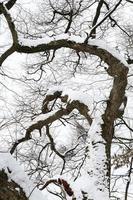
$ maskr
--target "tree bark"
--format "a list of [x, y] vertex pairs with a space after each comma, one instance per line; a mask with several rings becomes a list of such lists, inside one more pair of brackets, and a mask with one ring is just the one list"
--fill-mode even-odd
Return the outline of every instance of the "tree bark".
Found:
[[28, 199], [25, 194], [22, 188], [16, 183], [12, 180], [9, 180], [7, 175], [5, 171], [3, 170], [4, 169], [0, 170], [0, 200], [28, 200]]

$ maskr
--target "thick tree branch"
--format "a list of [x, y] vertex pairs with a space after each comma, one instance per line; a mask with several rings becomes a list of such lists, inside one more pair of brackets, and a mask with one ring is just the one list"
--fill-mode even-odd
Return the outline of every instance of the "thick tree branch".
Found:
[[[13, 154], [17, 146], [21, 143], [27, 141], [31, 139], [31, 133], [35, 130], [41, 130], [45, 125], [46, 127], [50, 124], [59, 119], [63, 116], [69, 115], [74, 109], [77, 109], [81, 115], [83, 115], [88, 121], [90, 124], [92, 121], [92, 120], [88, 114], [88, 108], [85, 104], [81, 103], [77, 100], [73, 100], [71, 103], [67, 103], [66, 108], [62, 108], [54, 113], [54, 114], [49, 115], [46, 119], [44, 114], [44, 120], [39, 120], [35, 123], [32, 124], [26, 131], [25, 137], [22, 138], [15, 142], [10, 151], [11, 154]], [[52, 140], [52, 139], [48, 133], [48, 127], [47, 129], [47, 133], [50, 140], [51, 142]], [[46, 98], [47, 99], [48, 99], [47, 95]], [[64, 158], [61, 156], [60, 156], [60, 157]]]
[[[6, 9], [10, 10], [15, 4], [17, 1], [18, 0], [9, 0], [5, 5]], [[2, 11], [0, 9], [0, 14], [2, 14]]]
[[13, 44], [16, 45], [18, 44], [18, 35], [16, 30], [15, 27], [14, 23], [11, 16], [8, 12], [5, 6], [1, 3], [0, 4], [0, 10], [3, 14], [4, 15], [6, 20], [9, 27], [9, 29], [11, 33], [13, 41]]
[[114, 123], [115, 121], [118, 117], [119, 110], [121, 105], [124, 103], [126, 86], [127, 86], [127, 77], [128, 69], [126, 66], [122, 66], [121, 63], [117, 62], [115, 62], [114, 65], [110, 66], [107, 71], [109, 75], [113, 77], [114, 79], [112, 88], [110, 93], [109, 98], [107, 101], [107, 107], [102, 117], [103, 121], [103, 124], [101, 125], [102, 129], [102, 135], [106, 142], [106, 153], [108, 162], [107, 166], [108, 168], [108, 172], [107, 176], [110, 177], [111, 165], [110, 161], [111, 159], [111, 146], [112, 140], [114, 133]]
[[13, 46], [12, 45], [9, 49], [0, 56], [0, 67], [6, 59], [15, 52], [15, 47]]
[[[80, 43], [76, 43], [75, 41], [64, 39], [60, 39], [62, 40], [56, 40], [52, 41], [49, 43], [45, 43], [34, 46], [28, 46], [22, 45], [22, 44], [17, 46], [17, 50], [16, 51], [20, 53], [33, 53], [42, 52], [48, 50], [55, 50], [65, 47], [63, 48], [67, 48], [75, 50], [77, 52], [85, 52], [90, 54], [95, 55], [99, 57], [112, 68], [113, 68], [115, 72], [113, 72], [118, 74], [118, 73], [123, 71], [124, 68], [128, 68], [124, 65], [126, 64], [121, 63], [121, 60], [113, 55], [111, 51], [110, 53], [109, 51], [104, 49], [104, 45], [103, 48], [99, 46], [95, 43], [93, 45], [94, 40], [91, 40], [91, 45], [89, 41], [89, 44]], [[117, 68], [116, 66], [117, 64]], [[111, 76], [111, 73], [110, 74]]]
[[133, 0], [126, 0], [127, 2], [132, 3], [133, 3]]
[[1, 3], [0, 4], [0, 12], [4, 15], [6, 20], [9, 27], [10, 32], [11, 32], [13, 43], [11, 47], [1, 55], [0, 60], [0, 67], [6, 59], [12, 54], [16, 51], [16, 47], [18, 44], [18, 37], [16, 29], [15, 31], [15, 26], [10, 14], [8, 12], [5, 6]]
[[93, 43], [91, 44], [78, 43], [72, 40], [66, 39], [54, 40], [48, 43], [42, 43], [35, 46], [29, 46], [21, 44], [18, 40], [18, 36], [16, 30], [15, 31], [15, 26], [10, 15], [2, 4], [1, 4], [0, 8], [1, 8], [4, 15], [6, 19], [12, 35], [13, 41], [13, 47], [10, 49], [13, 51], [8, 50], [5, 54], [7, 55], [3, 55], [1, 61], [1, 65], [7, 57], [8, 53], [10, 52], [9, 56], [11, 53], [16, 52], [14, 51], [21, 53], [36, 53], [43, 52], [49, 50], [55, 50], [65, 47], [63, 48], [68, 48], [73, 49], [77, 52], [86, 52], [91, 54], [96, 55], [99, 57], [109, 65], [111, 66], [114, 60], [115, 65], [117, 63], [115, 62], [120, 62], [120, 60], [116, 58], [109, 52], [103, 48], [103, 49], [96, 46], [95, 43], [93, 46]]
[[12, 200], [28, 200], [24, 191], [22, 187], [21, 189], [21, 186], [13, 180], [10, 178], [9, 180], [9, 175], [10, 171], [8, 167], [6, 168], [9, 170], [1, 169], [0, 170], [0, 200], [7, 200], [5, 199]]

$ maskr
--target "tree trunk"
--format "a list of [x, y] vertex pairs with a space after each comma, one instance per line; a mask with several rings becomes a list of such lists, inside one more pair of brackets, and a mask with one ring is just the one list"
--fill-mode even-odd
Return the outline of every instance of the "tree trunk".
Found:
[[23, 190], [18, 184], [11, 180], [9, 180], [7, 175], [3, 169], [1, 170], [0, 171], [0, 200], [28, 200], [28, 199], [25, 194]]

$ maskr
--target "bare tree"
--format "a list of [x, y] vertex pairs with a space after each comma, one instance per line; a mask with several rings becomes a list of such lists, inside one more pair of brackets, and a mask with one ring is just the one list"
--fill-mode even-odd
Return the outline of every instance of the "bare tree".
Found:
[[[127, 4], [132, 6], [132, 2], [119, 0], [110, 2], [102, 0], [97, 1], [71, 0], [51, 1], [53, 0], [42, 1], [40, 8], [40, 14], [35, 14], [35, 18], [32, 14], [22, 10], [14, 21], [10, 10], [13, 6], [17, 5], [16, 1], [11, 1], [0, 3], [0, 13], [6, 22], [11, 35], [12, 43], [0, 56], [0, 66], [4, 68], [4, 62], [15, 53], [32, 54], [38, 54], [39, 61], [27, 66], [28, 75], [26, 77], [26, 83], [30, 82], [32, 98], [19, 99], [19, 108], [15, 117], [15, 123], [18, 124], [23, 135], [22, 137], [13, 142], [10, 148], [10, 153], [15, 155], [28, 164], [29, 176], [39, 178], [38, 187], [43, 190], [49, 185], [54, 184], [61, 191], [54, 194], [60, 198], [67, 199], [67, 195], [72, 197], [72, 199], [107, 199], [115, 197], [111, 188], [111, 149], [116, 143], [124, 149], [121, 155], [114, 155], [112, 161], [114, 166], [118, 167], [130, 163], [130, 169], [127, 177], [130, 178], [132, 173], [132, 139], [117, 136], [117, 127], [125, 126], [132, 134], [132, 129], [123, 117], [127, 102], [126, 90], [128, 79], [129, 64], [133, 63], [130, 55], [125, 53], [126, 60], [114, 49], [109, 48], [106, 41], [107, 35], [109, 30], [114, 31], [119, 29], [120, 33], [129, 38], [130, 34], [126, 31], [124, 26], [120, 25], [117, 16], [118, 12], [124, 8]], [[107, 78], [111, 80], [110, 89], [107, 96], [94, 103], [94, 99], [80, 90], [76, 93], [74, 89], [69, 89], [65, 91], [64, 85], [60, 86], [60, 80], [57, 79], [60, 68], [66, 68], [66, 75], [71, 70], [71, 77], [78, 73], [87, 71], [85, 61], [89, 62], [89, 69], [93, 69], [92, 64], [94, 62], [93, 66], [101, 66], [102, 72]], [[69, 131], [69, 125], [75, 134], [71, 139], [71, 145], [68, 147], [62, 144], [58, 146], [52, 130], [56, 130], [56, 126], [66, 126]], [[71, 187], [69, 182], [59, 177], [67, 173], [74, 177], [73, 182], [77, 183], [83, 173], [87, 178], [94, 190], [90, 192], [90, 187], [87, 189], [81, 186], [80, 191], [80, 196], [76, 196], [75, 192]], [[57, 86], [50, 89], [42, 85], [41, 81], [45, 78], [45, 74], [49, 74], [49, 70], [51, 70], [52, 77], [51, 86], [56, 81]], [[125, 191], [125, 200], [127, 199], [130, 181], [128, 180]], [[53, 176], [58, 172], [59, 178], [48, 179]], [[122, 157], [123, 163], [119, 165], [119, 161]], [[31, 122], [31, 124], [26, 125], [26, 120]], [[23, 19], [24, 12], [28, 17]], [[31, 84], [35, 81], [33, 90]], [[127, 163], [125, 157], [128, 155]], [[47, 84], [47, 80], [42, 83]], [[39, 84], [37, 89], [35, 84]], [[125, 139], [129, 142], [127, 145]], [[44, 181], [47, 176], [47, 182]]]

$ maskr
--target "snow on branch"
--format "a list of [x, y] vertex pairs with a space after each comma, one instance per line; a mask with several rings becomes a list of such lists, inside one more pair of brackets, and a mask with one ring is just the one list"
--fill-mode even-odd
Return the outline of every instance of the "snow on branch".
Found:
[[[4, 62], [6, 58], [15, 52], [24, 53], [36, 53], [43, 52], [47, 50], [56, 50], [62, 48], [67, 48], [75, 50], [77, 52], [85, 52], [94, 55], [98, 56], [100, 58], [111, 67], [111, 73], [107, 71], [109, 75], [114, 76], [118, 75], [119, 72], [120, 74], [123, 68], [127, 68], [128, 66], [127, 62], [120, 56], [118, 52], [113, 49], [109, 48], [106, 42], [99, 40], [93, 39], [89, 39], [87, 43], [86, 44], [85, 38], [78, 36], [66, 34], [63, 34], [51, 37], [45, 37], [41, 39], [33, 40], [23, 39], [18, 37], [18, 33], [15, 29], [15, 25], [9, 12], [8, 11], [7, 7], [0, 3], [0, 10], [4, 15], [9, 27], [12, 36], [13, 42], [13, 43], [12, 47], [7, 50], [0, 58], [0, 66]], [[115, 68], [117, 68], [117, 73], [115, 69]]]
[[[17, 32], [15, 28], [15, 25], [9, 12], [8, 13], [8, 8], [2, 3], [0, 3], [0, 14], [1, 12], [4, 16], [7, 22], [9, 29], [10, 30], [13, 42], [12, 46], [3, 53], [0, 58], [0, 67], [4, 61], [12, 54], [15, 52], [15, 48], [18, 43], [18, 36]], [[13, 1], [8, 1], [11, 2]]]
[[[83, 97], [81, 102], [81, 97], [78, 99], [79, 96], [81, 96], [81, 94], [78, 96], [76, 97], [73, 93], [73, 98], [71, 94], [71, 100], [69, 97], [69, 93], [66, 93], [66, 90], [63, 94], [63, 91], [53, 91], [52, 95], [51, 92], [47, 94], [43, 102], [42, 109], [42, 114], [40, 115], [32, 121], [29, 127], [26, 131], [25, 137], [22, 138], [15, 142], [10, 152], [12, 154], [15, 150], [18, 145], [23, 142], [27, 141], [31, 139], [31, 133], [36, 130], [37, 130], [40, 132], [43, 127], [47, 127], [47, 126], [55, 121], [60, 119], [61, 117], [69, 115], [74, 109], [78, 110], [81, 115], [83, 115], [90, 125], [91, 125], [92, 121], [92, 119], [89, 114], [89, 110], [88, 105], [86, 105], [83, 101], [85, 101]], [[60, 99], [61, 103], [65, 105], [61, 106], [58, 110], [51, 110], [51, 107], [49, 110], [49, 103], [54, 100], [54, 104], [57, 99]], [[87, 99], [89, 100], [89, 95]], [[60, 157], [62, 157], [61, 155]], [[74, 91], [73, 92], [74, 94]], [[77, 96], [77, 93], [76, 94]]]
[[[110, 66], [112, 67], [117, 65], [117, 69], [120, 73], [122, 67], [127, 67], [128, 65], [126, 61], [121, 57], [117, 51], [108, 47], [107, 43], [101, 40], [91, 39], [89, 39], [87, 44], [85, 43], [85, 39], [79, 36], [64, 34], [58, 35], [54, 37], [45, 37], [41, 39], [34, 40], [24, 39], [18, 37], [18, 34], [15, 29], [15, 25], [10, 14], [6, 8], [3, 4], [0, 4], [0, 10], [4, 15], [8, 24], [13, 40], [13, 44], [11, 48], [6, 51], [0, 58], [0, 65], [3, 65], [2, 64], [8, 56], [15, 52], [24, 53], [34, 53], [43, 52], [47, 50], [56, 50], [62, 48], [67, 48], [72, 49], [78, 52], [85, 52], [99, 57]], [[113, 75], [110, 72], [109, 75]], [[118, 65], [119, 63], [119, 67], [118, 69]]]
[[65, 39], [64, 38], [57, 40], [53, 38], [53, 40], [51, 37], [51, 41], [47, 43], [47, 42], [31, 46], [32, 44], [32, 42], [30, 46], [26, 46], [22, 44], [19, 44], [17, 47], [16, 51], [22, 53], [34, 53], [43, 52], [47, 50], [49, 51], [51, 50], [55, 50], [62, 48], [66, 48], [75, 50], [77, 52], [85, 52], [91, 54], [89, 55], [94, 55], [99, 57], [102, 60], [108, 65], [108, 69], [106, 69], [107, 73], [111, 76], [114, 77], [118, 76], [123, 73], [123, 72], [127, 74], [128, 70], [128, 65], [127, 63], [117, 51], [108, 47], [107, 43], [101, 40], [92, 39], [88, 41], [88, 44], [86, 44], [80, 40], [78, 42], [78, 38], [75, 36], [76, 37], [72, 39], [72, 35], [71, 38]]
[[8, 177], [8, 181], [14, 181], [16, 183], [22, 188], [26, 195], [29, 200], [38, 200], [36, 199], [43, 200], [47, 198], [43, 196], [43, 195], [35, 186], [29, 179], [25, 172], [23, 170], [12, 156], [8, 153], [0, 153], [0, 170], [4, 170]]
[[[8, 1], [5, 5], [6, 9], [8, 9], [8, 10], [12, 8], [15, 4], [17, 1], [18, 0], [8, 0]], [[6, 1], [4, 0], [0, 0], [0, 3], [4, 3]], [[2, 14], [2, 11], [0, 9], [0, 14]]]
[[0, 4], [0, 10], [3, 14], [4, 15], [10, 30], [12, 37], [14, 45], [16, 45], [18, 42], [18, 36], [17, 32], [15, 28], [15, 25], [10, 14], [7, 9], [6, 6], [1, 3]]
[[[46, 37], [33, 40], [29, 39], [19, 38], [19, 44], [24, 48], [28, 47], [32, 49], [34, 49], [43, 44], [49, 45], [47, 44], [54, 42], [57, 44], [58, 42], [65, 41], [71, 42], [73, 43], [84, 44], [85, 38], [84, 38], [80, 36], [71, 35], [67, 34], [64, 34], [66, 33], [51, 37], [46, 36]], [[100, 48], [107, 51], [109, 53], [116, 58], [122, 63], [126, 66], [128, 65], [125, 59], [121, 56], [119, 52], [112, 48], [112, 49], [108, 46], [107, 42], [104, 41], [99, 39], [89, 39], [88, 41], [88, 45], [94, 46], [98, 48]], [[27, 50], [28, 52], [28, 49]]]

